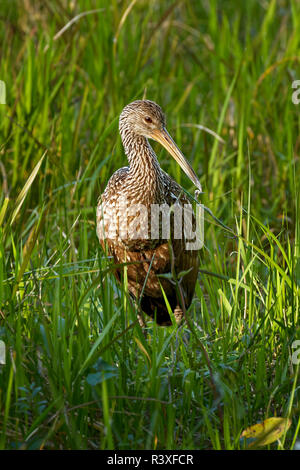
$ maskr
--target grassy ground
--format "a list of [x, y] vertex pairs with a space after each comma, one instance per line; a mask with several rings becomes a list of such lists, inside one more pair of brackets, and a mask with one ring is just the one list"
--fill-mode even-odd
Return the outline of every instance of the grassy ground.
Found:
[[[299, 339], [300, 260], [299, 186], [300, 106], [292, 103], [292, 82], [300, 77], [300, 5], [296, 0], [235, 1], [107, 1], [101, 0], [53, 1], [3, 0], [0, 12], [0, 79], [6, 83], [7, 104], [0, 107], [0, 339], [6, 343], [6, 364], [0, 366], [0, 448], [44, 449], [242, 449], [247, 445], [239, 437], [244, 428], [272, 416], [291, 417], [291, 428], [269, 448], [293, 449], [299, 432], [299, 367], [291, 361], [293, 340]], [[149, 321], [145, 339], [123, 286], [119, 289], [111, 273], [112, 267], [99, 247], [95, 232], [95, 204], [111, 173], [126, 163], [118, 133], [118, 116], [125, 103], [144, 96], [158, 102], [167, 113], [169, 131], [192, 164], [203, 184], [202, 202], [232, 230], [227, 230], [206, 213], [205, 240], [194, 301], [189, 311], [190, 326], [159, 328]], [[162, 167], [189, 191], [194, 191], [186, 176], [158, 145], [154, 145]], [[221, 135], [224, 144], [196, 125], [200, 124]], [[81, 12], [88, 12], [63, 31], [63, 27]]]

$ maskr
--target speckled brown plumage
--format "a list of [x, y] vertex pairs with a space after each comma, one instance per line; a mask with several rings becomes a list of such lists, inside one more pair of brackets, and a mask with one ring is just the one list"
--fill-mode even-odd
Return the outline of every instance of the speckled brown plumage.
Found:
[[[159, 229], [159, 237], [155, 239], [151, 238], [150, 213], [152, 204], [187, 205], [192, 209], [189, 201], [178, 184], [166, 173], [161, 169], [156, 156], [148, 141], [148, 137], [159, 141], [164, 145], [176, 147], [176, 153], [181, 153], [165, 129], [165, 118], [160, 107], [154, 102], [147, 100], [140, 100], [127, 105], [120, 115], [119, 128], [125, 152], [130, 166], [117, 170], [110, 179], [104, 192], [100, 197], [97, 208], [97, 233], [102, 247], [107, 246], [108, 254], [114, 258], [116, 264], [127, 262], [127, 275], [129, 291], [135, 299], [139, 299], [142, 311], [157, 321], [161, 325], [169, 325], [171, 322], [161, 288], [162, 286], [178, 322], [182, 319], [182, 310], [178, 301], [174, 284], [165, 278], [156, 275], [170, 273], [173, 254], [174, 269], [177, 273], [191, 269], [182, 281], [182, 290], [184, 294], [185, 307], [188, 308], [193, 298], [199, 263], [197, 250], [187, 250], [185, 237], [174, 239], [174, 226], [172, 222], [169, 240], [161, 237], [161, 225]], [[122, 231], [122, 222], [125, 215], [129, 226], [139, 222], [137, 226], [141, 235], [134, 240], [130, 231], [125, 237]], [[178, 161], [188, 175], [200, 189], [200, 184], [195, 174], [181, 154]], [[142, 208], [138, 215], [129, 213], [133, 204], [143, 204]], [[122, 276], [121, 270], [116, 270], [116, 277], [120, 280]], [[192, 224], [195, 225], [195, 216], [192, 211]], [[146, 208], [145, 218], [142, 217], [144, 208]], [[110, 236], [112, 225], [114, 236]]]

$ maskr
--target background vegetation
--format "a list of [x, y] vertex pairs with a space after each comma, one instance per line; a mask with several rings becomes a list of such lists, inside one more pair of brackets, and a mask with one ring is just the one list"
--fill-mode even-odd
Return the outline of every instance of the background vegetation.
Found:
[[[0, 366], [0, 449], [243, 449], [248, 444], [239, 438], [244, 428], [271, 416], [291, 417], [291, 428], [270, 448], [289, 449], [295, 446], [299, 430], [299, 367], [291, 361], [293, 340], [299, 339], [300, 262], [299, 257], [299, 190], [300, 106], [292, 103], [292, 81], [299, 79], [300, 5], [296, 0], [228, 1], [68, 0], [56, 1], [2, 0], [0, 12], [0, 77], [7, 85], [7, 104], [0, 107], [0, 339], [6, 343], [6, 364]], [[111, 263], [101, 251], [95, 233], [95, 206], [111, 174], [126, 163], [118, 133], [118, 115], [126, 103], [144, 96], [159, 103], [167, 114], [169, 131], [192, 164], [203, 184], [202, 202], [231, 230], [227, 230], [206, 213], [205, 240], [194, 302], [189, 310], [190, 326], [159, 328], [149, 321], [145, 338], [128, 299], [126, 285], [118, 288], [113, 277]], [[162, 167], [193, 194], [194, 187], [159, 145], [154, 145]], [[219, 134], [222, 142], [203, 129], [201, 125]]]

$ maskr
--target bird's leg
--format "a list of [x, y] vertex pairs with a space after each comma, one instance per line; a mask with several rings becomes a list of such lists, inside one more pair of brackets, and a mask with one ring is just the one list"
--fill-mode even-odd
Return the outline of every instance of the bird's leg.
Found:
[[[171, 272], [174, 280], [172, 282], [175, 286], [177, 281], [177, 277], [175, 269], [175, 257], [173, 248], [172, 243], [169, 243], [169, 249], [171, 264]], [[182, 309], [179, 304], [178, 304], [174, 310], [173, 312], [175, 319], [177, 325], [179, 326], [181, 323], [184, 316], [183, 310]], [[180, 278], [179, 283], [182, 282]]]
[[137, 317], [140, 325], [143, 330], [146, 326], [146, 324], [144, 318], [143, 313], [140, 309], [140, 313], [137, 314]]
[[139, 309], [140, 311], [141, 312], [137, 314], [137, 316], [140, 326], [142, 330], [142, 333], [145, 339], [147, 338], [146, 322], [145, 324], [145, 322], [143, 313], [141, 309]]
[[134, 306], [138, 313], [137, 312], [137, 317], [138, 321], [143, 333], [143, 334], [146, 339], [146, 332], [145, 327], [146, 329], [146, 323], [145, 321], [143, 312], [139, 304], [136, 300], [131, 298], [132, 305]]

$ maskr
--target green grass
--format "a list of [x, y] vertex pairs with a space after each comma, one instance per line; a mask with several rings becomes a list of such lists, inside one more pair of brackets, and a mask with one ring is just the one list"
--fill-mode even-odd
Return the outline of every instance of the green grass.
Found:
[[[94, 0], [29, 2], [5, 0], [0, 5], [0, 79], [6, 83], [7, 104], [0, 107], [0, 339], [6, 343], [6, 365], [0, 365], [0, 449], [243, 449], [247, 444], [239, 439], [244, 428], [273, 416], [291, 417], [292, 423], [285, 436], [267, 448], [292, 449], [299, 433], [299, 367], [291, 362], [293, 340], [300, 339], [299, 316], [300, 288], [299, 158], [300, 106], [292, 103], [292, 81], [300, 78], [300, 2], [284, 0], [226, 2], [216, 1], [108, 1]], [[195, 297], [188, 314], [189, 324], [162, 328], [148, 322], [146, 339], [136, 319], [136, 313], [128, 299], [126, 283], [119, 287], [112, 276], [113, 267], [100, 248], [95, 231], [95, 206], [111, 174], [126, 162], [118, 132], [118, 116], [126, 103], [144, 96], [158, 102], [167, 114], [169, 131], [199, 176], [205, 193], [200, 200], [231, 230], [227, 230], [206, 213], [205, 240]], [[194, 188], [177, 165], [155, 144], [161, 166], [193, 195]], [[81, 17], [55, 39], [58, 32], [77, 14], [98, 10]], [[224, 144], [195, 126], [200, 124], [221, 135]]]

